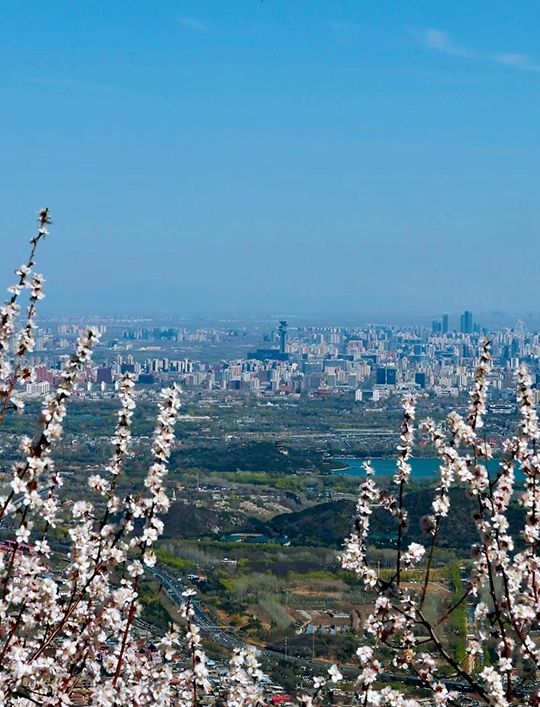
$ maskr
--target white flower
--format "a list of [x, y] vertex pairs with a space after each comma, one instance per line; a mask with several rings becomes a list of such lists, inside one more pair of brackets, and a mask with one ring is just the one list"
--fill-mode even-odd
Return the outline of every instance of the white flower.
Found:
[[407, 552], [403, 556], [403, 560], [404, 566], [412, 566], [416, 564], [421, 561], [425, 553], [425, 548], [421, 545], [414, 542], [409, 545]]
[[334, 664], [328, 669], [328, 673], [330, 678], [332, 682], [336, 683], [342, 680], [343, 678], [342, 674], [340, 672], [335, 664]]

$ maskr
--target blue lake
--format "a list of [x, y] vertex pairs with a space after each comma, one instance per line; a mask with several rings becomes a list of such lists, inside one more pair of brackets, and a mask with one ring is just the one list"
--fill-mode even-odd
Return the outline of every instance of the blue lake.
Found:
[[[411, 475], [413, 479], [424, 480], [435, 479], [438, 475], [438, 469], [440, 464], [440, 460], [436, 458], [414, 458], [409, 461], [413, 469]], [[333, 471], [333, 475], [364, 476], [363, 464], [366, 459], [344, 458], [335, 458], [333, 461], [346, 468]], [[390, 476], [394, 474], [396, 470], [396, 463], [395, 459], [379, 459], [375, 458], [370, 461], [377, 475], [386, 476]], [[497, 472], [499, 465], [498, 460], [491, 460], [488, 466], [493, 475]], [[517, 479], [522, 479], [524, 475], [517, 469], [516, 476]]]

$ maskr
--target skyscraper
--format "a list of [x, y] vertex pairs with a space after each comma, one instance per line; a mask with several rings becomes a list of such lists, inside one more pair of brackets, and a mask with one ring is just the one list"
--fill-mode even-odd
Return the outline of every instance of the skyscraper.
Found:
[[442, 333], [448, 333], [449, 329], [449, 315], [447, 314], [443, 314], [442, 323]]
[[390, 385], [395, 386], [397, 383], [397, 369], [393, 368], [380, 367], [376, 369], [376, 385]]
[[281, 320], [279, 324], [279, 329], [280, 353], [284, 354], [286, 350], [287, 336], [287, 321]]
[[468, 334], [472, 333], [474, 328], [473, 323], [473, 317], [472, 312], [467, 310], [460, 316], [460, 329], [461, 333], [464, 333]]

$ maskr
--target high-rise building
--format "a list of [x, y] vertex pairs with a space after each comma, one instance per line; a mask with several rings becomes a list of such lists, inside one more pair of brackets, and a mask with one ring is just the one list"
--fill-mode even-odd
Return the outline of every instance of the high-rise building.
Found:
[[381, 368], [376, 368], [376, 385], [390, 385], [395, 386], [397, 382], [397, 370], [394, 368]]
[[101, 367], [98, 367], [96, 371], [96, 383], [101, 384], [112, 384], [113, 380], [112, 375], [112, 368], [105, 366]]
[[467, 310], [460, 316], [460, 329], [461, 333], [465, 333], [468, 334], [472, 333], [474, 329], [472, 312]]
[[449, 315], [445, 313], [444, 315], [443, 313], [442, 324], [442, 333], [448, 333], [449, 329]]
[[280, 353], [283, 354], [286, 352], [287, 334], [287, 321], [281, 320], [279, 324], [279, 329]]
[[424, 372], [416, 372], [415, 375], [415, 383], [418, 384], [423, 390], [426, 386], [426, 373]]

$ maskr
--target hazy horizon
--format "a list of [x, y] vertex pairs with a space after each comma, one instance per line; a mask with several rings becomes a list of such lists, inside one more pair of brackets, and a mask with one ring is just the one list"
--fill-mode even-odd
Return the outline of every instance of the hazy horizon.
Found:
[[368, 317], [426, 318], [470, 309], [481, 318], [487, 312], [532, 322], [540, 320], [537, 292], [539, 197], [540, 42], [536, 30], [540, 9], [535, 3], [488, 2], [444, 5], [415, 0], [402, 6], [383, 0], [378, 3], [238, 0], [233, 6], [216, 1], [119, 1], [113, 4], [56, 2], [4, 7], [1, 45], [3, 154], [1, 227], [3, 252], [0, 274], [5, 280], [24, 258], [36, 210], [45, 205], [53, 212], [52, 234], [39, 253], [38, 268], [46, 276], [46, 312], [173, 312], [188, 316], [288, 312], [327, 318]]
[[[280, 319], [287, 319], [290, 328], [311, 326], [353, 328], [373, 325], [378, 326], [431, 327], [434, 320], [441, 321], [443, 313], [421, 314], [410, 314], [355, 312], [348, 313], [294, 312], [284, 310], [276, 312], [230, 311], [213, 312], [209, 310], [203, 312], [187, 314], [183, 312], [130, 310], [107, 311], [91, 310], [54, 311], [42, 305], [38, 324], [46, 326], [48, 322], [68, 321], [91, 325], [95, 321], [140, 321], [143, 327], [145, 322], [154, 326], [203, 327], [234, 325], [241, 327], [264, 327], [265, 331], [276, 328]], [[491, 330], [512, 329], [520, 319], [528, 330], [540, 330], [540, 316], [524, 315], [518, 313], [496, 312], [473, 312], [474, 323]], [[461, 312], [448, 312], [450, 331], [459, 331]]]

